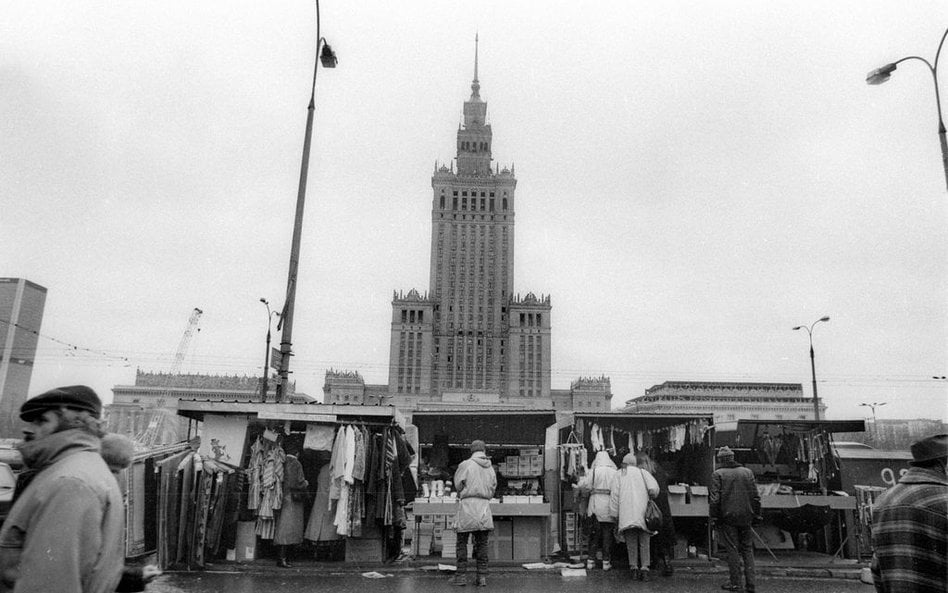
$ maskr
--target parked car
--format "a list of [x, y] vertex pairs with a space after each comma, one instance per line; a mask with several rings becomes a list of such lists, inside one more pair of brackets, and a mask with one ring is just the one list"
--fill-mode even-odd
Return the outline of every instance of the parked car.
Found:
[[9, 464], [0, 462], [0, 526], [6, 518], [12, 505], [13, 498], [17, 477], [14, 473]]

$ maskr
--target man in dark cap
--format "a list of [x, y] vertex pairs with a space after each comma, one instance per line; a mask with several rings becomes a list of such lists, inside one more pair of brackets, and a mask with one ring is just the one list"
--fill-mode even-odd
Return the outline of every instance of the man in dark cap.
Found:
[[451, 583], [458, 586], [466, 586], [467, 552], [467, 545], [470, 535], [473, 534], [474, 544], [473, 555], [476, 561], [476, 585], [486, 586], [489, 535], [493, 527], [492, 516], [489, 503], [494, 494], [497, 483], [496, 475], [486, 454], [486, 446], [483, 440], [475, 440], [470, 444], [471, 457], [460, 464], [454, 476], [454, 483], [458, 493], [459, 503], [456, 521], [457, 536], [456, 559], [457, 569]]
[[[717, 453], [719, 467], [713, 472], [709, 497], [710, 520], [716, 522], [721, 539], [726, 551], [729, 571], [729, 581], [720, 587], [728, 591], [744, 591], [751, 593], [755, 590], [755, 575], [754, 548], [752, 524], [760, 518], [760, 499], [754, 475], [752, 471], [736, 462], [734, 452], [725, 445]], [[741, 588], [742, 562], [743, 568], [744, 586]]]
[[940, 434], [920, 440], [911, 446], [912, 466], [900, 479], [898, 483], [883, 494], [873, 505], [872, 538], [874, 551], [872, 571], [875, 588], [880, 593], [922, 592], [943, 593], [948, 590], [948, 476], [945, 471], [948, 464], [948, 434]]
[[14, 503], [0, 532], [0, 587], [8, 587], [22, 593], [58, 592], [73, 593], [111, 593], [119, 582], [124, 564], [124, 511], [121, 492], [115, 479], [99, 452], [103, 432], [100, 425], [102, 404], [96, 393], [87, 386], [69, 386], [51, 390], [26, 401], [21, 407], [20, 416], [27, 424], [24, 430], [24, 441], [19, 448], [27, 467], [36, 475]]

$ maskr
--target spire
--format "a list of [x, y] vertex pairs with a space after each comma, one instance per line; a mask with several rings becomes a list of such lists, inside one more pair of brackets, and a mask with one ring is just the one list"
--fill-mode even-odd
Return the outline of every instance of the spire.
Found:
[[476, 32], [475, 39], [475, 57], [474, 78], [471, 86], [472, 91], [471, 100], [479, 99], [479, 93], [480, 85], [478, 79], [478, 52], [479, 36]]

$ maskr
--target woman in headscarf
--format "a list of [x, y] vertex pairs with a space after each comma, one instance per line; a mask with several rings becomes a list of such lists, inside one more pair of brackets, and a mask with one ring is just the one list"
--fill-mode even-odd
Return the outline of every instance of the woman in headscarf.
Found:
[[616, 517], [610, 513], [610, 499], [612, 483], [618, 470], [607, 451], [598, 451], [590, 469], [577, 484], [577, 488], [589, 496], [587, 510], [587, 522], [589, 541], [589, 555], [586, 562], [587, 569], [594, 569], [597, 553], [601, 548], [602, 556], [602, 567], [605, 572], [611, 569], [611, 550], [613, 546], [613, 531]]
[[649, 472], [637, 466], [635, 455], [629, 452], [623, 459], [623, 468], [617, 474], [611, 487], [610, 502], [610, 515], [617, 517], [618, 530], [626, 543], [632, 578], [645, 581], [650, 580], [650, 555], [649, 544], [652, 533], [645, 528], [645, 513], [649, 499], [657, 497], [659, 490], [657, 482]]
[[675, 529], [669, 503], [668, 476], [658, 463], [653, 461], [647, 453], [639, 451], [636, 455], [637, 466], [652, 474], [658, 484], [659, 492], [655, 501], [662, 513], [662, 526], [651, 540], [652, 565], [656, 568], [661, 568], [663, 576], [671, 576], [673, 571], [669, 562], [673, 555], [672, 551], [675, 543]]

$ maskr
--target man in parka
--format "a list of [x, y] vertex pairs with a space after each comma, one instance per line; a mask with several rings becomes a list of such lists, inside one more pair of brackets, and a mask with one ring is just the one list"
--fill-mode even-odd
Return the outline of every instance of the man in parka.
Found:
[[[716, 523], [727, 554], [727, 561], [729, 569], [729, 582], [722, 585], [722, 589], [729, 591], [744, 591], [751, 593], [755, 592], [755, 576], [754, 549], [752, 524], [760, 521], [761, 503], [754, 475], [752, 471], [736, 462], [734, 452], [725, 445], [716, 453], [720, 466], [713, 472], [709, 498], [710, 519]], [[741, 587], [741, 563], [743, 559], [744, 588]]]
[[492, 515], [490, 509], [490, 500], [493, 496], [497, 485], [496, 475], [489, 459], [486, 454], [486, 446], [483, 440], [475, 440], [470, 445], [471, 457], [460, 464], [454, 476], [454, 484], [458, 493], [459, 503], [456, 521], [457, 535], [456, 560], [457, 571], [451, 581], [453, 585], [466, 586], [467, 555], [467, 546], [470, 534], [473, 534], [474, 545], [473, 554], [476, 561], [476, 585], [486, 586], [489, 535], [493, 527]]
[[96, 393], [87, 386], [70, 386], [54, 389], [28, 400], [20, 408], [20, 418], [28, 423], [24, 431], [24, 443], [19, 447], [25, 466], [38, 472], [13, 505], [0, 533], [0, 591], [13, 590], [19, 593], [112, 593], [119, 582], [124, 564], [124, 510], [121, 492], [115, 478], [100, 455], [100, 439], [103, 435], [100, 424], [102, 404]]

